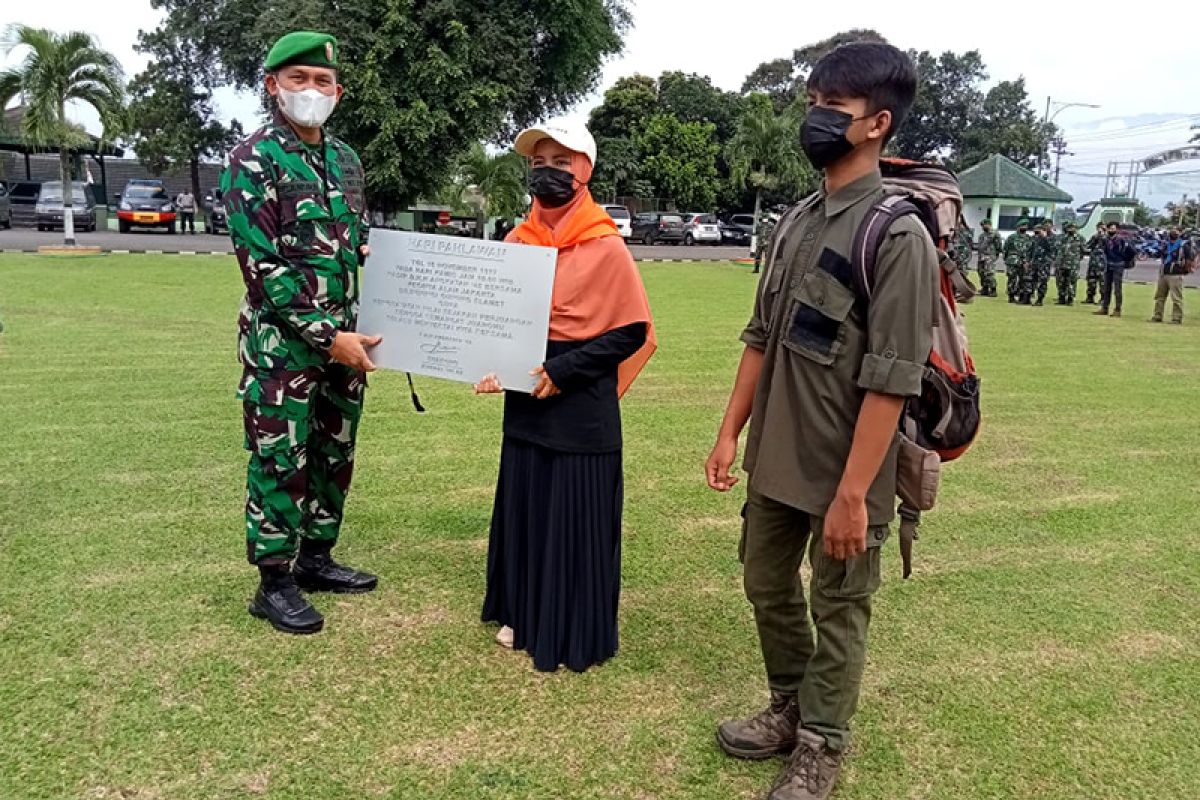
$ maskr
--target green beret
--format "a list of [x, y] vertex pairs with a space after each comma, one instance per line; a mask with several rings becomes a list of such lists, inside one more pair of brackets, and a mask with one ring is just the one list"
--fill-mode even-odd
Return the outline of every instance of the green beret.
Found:
[[1028, 219], [1022, 217], [1017, 223], [1017, 228], [1024, 227], [1028, 227], [1030, 223]]
[[337, 41], [333, 36], [323, 33], [307, 31], [296, 31], [283, 36], [271, 47], [264, 65], [266, 71], [271, 72], [290, 65], [337, 68]]

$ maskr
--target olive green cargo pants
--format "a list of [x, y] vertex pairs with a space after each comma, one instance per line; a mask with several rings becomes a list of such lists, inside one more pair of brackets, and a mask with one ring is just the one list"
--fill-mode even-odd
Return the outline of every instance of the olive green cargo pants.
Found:
[[[803, 727], [824, 736], [830, 749], [844, 750], [849, 738], [849, 724], [857, 705], [865, 659], [872, 596], [880, 584], [880, 547], [889, 535], [887, 526], [872, 527], [867, 533], [867, 552], [843, 562], [823, 554], [823, 520], [750, 491], [744, 511], [745, 522], [739, 556], [744, 566], [744, 588], [754, 612], [770, 689], [797, 696]], [[811, 597], [807, 599], [799, 571], [807, 545], [812, 573]]]

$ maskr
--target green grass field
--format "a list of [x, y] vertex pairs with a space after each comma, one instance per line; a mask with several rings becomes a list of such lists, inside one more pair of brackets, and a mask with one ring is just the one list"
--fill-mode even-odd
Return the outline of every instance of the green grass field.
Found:
[[[0, 799], [209, 800], [216, 798], [599, 798], [721, 800], [764, 795], [780, 763], [740, 763], [721, 756], [712, 737], [718, 720], [758, 709], [765, 696], [757, 644], [736, 561], [740, 496], [719, 496], [704, 489], [701, 468], [723, 408], [755, 282], [745, 269], [728, 265], [648, 264], [644, 273], [659, 322], [661, 350], [625, 403], [627, 488], [621, 654], [585, 675], [535, 673], [526, 657], [498, 649], [479, 619], [501, 404], [458, 385], [419, 381], [428, 415], [413, 414], [401, 375], [378, 375], [370, 390], [341, 556], [383, 576], [379, 592], [349, 599], [319, 598], [327, 630], [307, 639], [279, 635], [245, 613], [256, 575], [244, 560], [241, 513], [244, 472], [234, 327], [241, 282], [232, 259], [134, 256], [76, 260], [0, 255], [0, 408]], [[1030, 309], [984, 300], [968, 308], [973, 349], [984, 377], [986, 429], [974, 451], [947, 470], [941, 508], [926, 517], [913, 580], [902, 582], [897, 548], [889, 541], [853, 751], [836, 798], [986, 798], [1171, 799], [1200, 797], [1200, 432], [1192, 414], [1200, 389], [1200, 295], [1187, 294], [1193, 316], [1186, 327], [1149, 326], [1150, 288], [1128, 288], [1124, 320], [1095, 319], [1086, 307]]]

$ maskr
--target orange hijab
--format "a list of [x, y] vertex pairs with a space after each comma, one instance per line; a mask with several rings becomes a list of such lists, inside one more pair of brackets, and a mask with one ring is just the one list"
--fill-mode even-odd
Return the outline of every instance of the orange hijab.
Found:
[[[593, 339], [613, 329], [640, 322], [647, 323], [645, 344], [618, 367], [618, 397], [623, 396], [658, 347], [650, 308], [640, 273], [613, 220], [593, 199], [585, 186], [568, 205], [555, 209], [545, 208], [535, 199], [531, 216], [508, 235], [507, 241], [557, 248], [559, 252], [553, 289], [548, 339], [556, 341], [583, 341]], [[584, 185], [591, 178], [592, 166], [586, 155], [575, 153], [570, 170]]]

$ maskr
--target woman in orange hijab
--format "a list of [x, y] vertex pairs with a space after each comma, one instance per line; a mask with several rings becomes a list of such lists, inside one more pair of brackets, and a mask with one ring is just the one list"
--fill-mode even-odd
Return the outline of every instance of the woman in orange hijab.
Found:
[[[617, 616], [620, 587], [621, 522], [623, 502], [622, 441], [619, 400], [656, 349], [649, 306], [639, 272], [611, 217], [593, 201], [587, 186], [595, 164], [596, 146], [591, 134], [580, 126], [558, 122], [521, 132], [514, 148], [530, 160], [533, 209], [529, 219], [509, 234], [506, 241], [558, 248], [546, 362], [533, 372], [539, 381], [532, 394], [505, 392], [504, 436], [490, 537], [483, 621], [500, 623], [499, 643], [530, 653], [537, 670], [554, 671], [561, 665], [580, 672], [617, 654]], [[494, 375], [475, 386], [477, 393], [503, 392]]]

